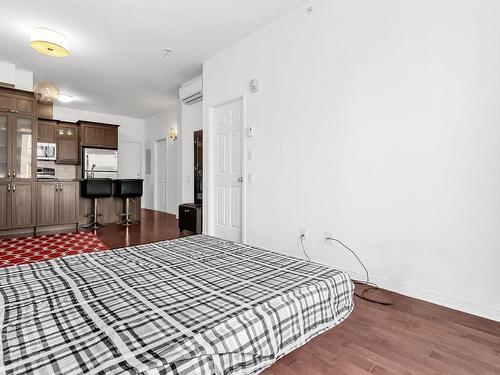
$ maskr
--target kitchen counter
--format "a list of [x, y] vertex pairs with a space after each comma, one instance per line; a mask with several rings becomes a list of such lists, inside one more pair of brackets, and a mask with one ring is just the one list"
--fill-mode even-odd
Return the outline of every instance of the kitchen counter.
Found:
[[[112, 179], [112, 196], [108, 198], [98, 198], [98, 213], [103, 215], [99, 217], [98, 221], [102, 224], [119, 223], [123, 218], [119, 216], [125, 211], [124, 199], [115, 197], [116, 181], [121, 179]], [[86, 225], [89, 221], [87, 215], [92, 212], [92, 199], [80, 197], [80, 216], [79, 221], [80, 225]], [[130, 198], [130, 212], [132, 215], [132, 220], [139, 220], [141, 211], [141, 198]], [[80, 178], [81, 179], [74, 179], [81, 182], [87, 179]]]
[[78, 182], [81, 180], [76, 178], [72, 179], [62, 178], [63, 179], [57, 178], [52, 179], [44, 178], [37, 178], [37, 182]]

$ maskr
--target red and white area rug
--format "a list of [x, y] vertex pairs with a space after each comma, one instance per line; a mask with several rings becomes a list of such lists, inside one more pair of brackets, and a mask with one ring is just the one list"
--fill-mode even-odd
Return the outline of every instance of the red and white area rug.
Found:
[[53, 234], [34, 237], [26, 237], [8, 238], [0, 239], [0, 267], [7, 267], [20, 264], [37, 262], [60, 257], [110, 249], [91, 232], [79, 232], [75, 233]]

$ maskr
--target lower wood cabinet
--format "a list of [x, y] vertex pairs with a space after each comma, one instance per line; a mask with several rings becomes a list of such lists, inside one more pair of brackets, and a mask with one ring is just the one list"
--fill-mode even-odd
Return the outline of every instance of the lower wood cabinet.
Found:
[[0, 182], [0, 230], [16, 229], [21, 228], [34, 227], [36, 222], [36, 218], [35, 214], [36, 210], [36, 202], [34, 198], [36, 187], [36, 182], [23, 182], [11, 181], [9, 182]]
[[5, 230], [11, 228], [11, 205], [10, 186], [10, 182], [1, 182], [0, 185], [0, 230]]
[[79, 210], [79, 182], [38, 182], [37, 197], [37, 226], [59, 225], [66, 224], [73, 224], [78, 222]]

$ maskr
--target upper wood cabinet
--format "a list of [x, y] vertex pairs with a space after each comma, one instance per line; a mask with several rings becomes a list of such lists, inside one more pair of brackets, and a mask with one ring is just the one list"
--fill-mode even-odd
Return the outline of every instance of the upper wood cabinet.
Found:
[[0, 112], [6, 112], [26, 115], [36, 117], [37, 115], [37, 102], [34, 97], [33, 93], [29, 92], [5, 88], [0, 89]]
[[56, 144], [56, 163], [61, 164], [78, 164], [79, 160], [79, 154], [78, 135], [79, 131], [77, 125], [73, 123], [63, 122], [58, 122], [55, 132]]
[[38, 129], [37, 136], [38, 142], [53, 143], [55, 143], [56, 139], [56, 129], [57, 121], [53, 120], [38, 119]]
[[90, 147], [114, 149], [118, 149], [118, 125], [105, 124], [101, 123], [88, 122], [84, 121], [79, 121], [78, 123], [80, 127], [80, 142], [81, 146]]

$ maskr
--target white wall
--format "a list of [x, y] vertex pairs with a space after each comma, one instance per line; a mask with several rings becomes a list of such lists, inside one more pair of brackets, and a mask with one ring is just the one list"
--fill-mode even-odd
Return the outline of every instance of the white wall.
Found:
[[[79, 120], [83, 120], [116, 124], [120, 125], [118, 132], [119, 142], [127, 141], [132, 142], [140, 142], [144, 151], [145, 129], [145, 120], [123, 116], [75, 109], [70, 107], [54, 105], [54, 109], [53, 118], [58, 120], [74, 122]], [[144, 177], [145, 163], [143, 150], [142, 154], [141, 166], [141, 176]], [[146, 189], [141, 203], [144, 208], [146, 202], [149, 198]]]
[[182, 103], [182, 121], [180, 134], [181, 148], [181, 177], [182, 203], [194, 203], [194, 131], [203, 129], [203, 102], [201, 101], [190, 105]]
[[150, 175], [145, 175], [145, 188], [148, 192], [148, 199], [146, 203], [146, 208], [155, 209], [155, 181], [156, 177], [155, 174], [157, 163], [156, 157], [155, 142], [163, 139], [167, 139], [167, 211], [172, 214], [177, 214], [178, 200], [178, 190], [180, 190], [178, 180], [178, 154], [180, 150], [178, 146], [179, 140], [173, 142], [169, 137], [169, 130], [172, 128], [179, 128], [180, 118], [180, 103], [157, 115], [151, 117], [145, 120], [145, 134], [146, 148], [150, 148], [152, 152], [153, 161]]
[[[300, 226], [308, 229], [306, 247], [312, 259], [351, 271], [358, 278], [362, 270], [350, 254], [338, 246], [325, 246], [324, 232], [330, 232], [356, 249], [377, 282], [386, 288], [500, 321], [500, 296], [497, 277], [500, 260], [500, 42], [500, 2], [495, 0], [373, 1], [318, 0], [312, 2], [314, 9], [310, 15], [303, 6], [205, 62], [204, 67], [205, 139], [210, 138], [208, 108], [245, 93], [247, 123], [256, 127], [256, 137], [247, 139], [247, 148], [254, 151], [254, 161], [247, 162], [248, 171], [254, 174], [254, 183], [247, 188], [247, 242], [302, 257], [298, 239]], [[261, 81], [261, 92], [248, 94], [248, 83], [253, 77]]]
[[2, 61], [0, 61], [0, 83], [6, 83], [12, 85], [14, 85], [16, 89], [31, 91], [33, 90], [33, 72], [28, 71], [16, 68], [15, 64], [10, 63]]

